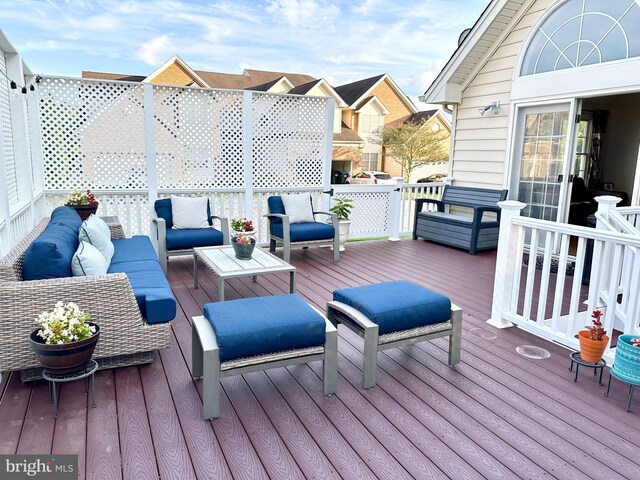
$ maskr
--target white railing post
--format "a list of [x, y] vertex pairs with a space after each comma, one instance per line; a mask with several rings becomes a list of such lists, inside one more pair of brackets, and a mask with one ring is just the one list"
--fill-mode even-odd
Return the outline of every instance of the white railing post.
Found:
[[148, 188], [148, 199], [150, 210], [153, 211], [155, 201], [157, 200], [157, 194], [158, 186], [156, 160], [155, 137], [155, 120], [153, 96], [153, 85], [145, 83], [143, 87], [144, 97], [144, 114], [146, 149], [146, 161]]
[[518, 233], [518, 228], [512, 224], [513, 217], [519, 217], [522, 209], [527, 205], [519, 201], [508, 200], [497, 203], [501, 210], [500, 228], [497, 253], [491, 316], [487, 323], [498, 328], [513, 327], [513, 323], [503, 320], [503, 313], [509, 310], [511, 305], [511, 296], [515, 275], [520, 275], [520, 264], [516, 258], [516, 253], [520, 239]]
[[260, 219], [253, 219], [253, 191], [254, 187], [253, 176], [253, 146], [254, 142], [253, 125], [253, 92], [249, 91], [243, 91], [243, 114], [242, 112], [243, 143], [244, 180], [245, 190], [245, 218], [254, 220], [259, 229], [260, 223]]
[[390, 211], [389, 219], [390, 223], [389, 228], [389, 241], [399, 241], [400, 239], [399, 235], [400, 229], [401, 203], [402, 189], [403, 179], [399, 177], [395, 179], [396, 181], [395, 188], [390, 194], [390, 201], [389, 205]]
[[[333, 129], [335, 110], [335, 101], [332, 97], [327, 97], [326, 102], [326, 109], [325, 130], [326, 134], [325, 141], [325, 153], [323, 161], [323, 187], [324, 191], [329, 191], [331, 188], [331, 171], [333, 142]], [[329, 211], [331, 200], [330, 195], [322, 195], [322, 211]]]
[[[608, 245], [604, 245], [600, 242], [595, 242], [593, 250], [589, 286], [589, 295], [588, 299], [590, 312], [600, 305], [600, 292], [608, 286], [611, 274], [611, 260], [612, 246]], [[609, 230], [602, 220], [609, 220], [609, 213], [615, 210], [616, 205], [622, 200], [618, 197], [606, 195], [595, 197], [595, 200], [598, 204], [596, 229], [601, 230]]]

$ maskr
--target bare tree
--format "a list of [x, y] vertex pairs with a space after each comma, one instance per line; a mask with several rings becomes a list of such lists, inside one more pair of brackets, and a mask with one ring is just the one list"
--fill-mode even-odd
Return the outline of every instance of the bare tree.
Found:
[[418, 123], [406, 122], [395, 126], [385, 126], [382, 131], [380, 142], [387, 150], [387, 155], [402, 167], [403, 179], [407, 182], [412, 171], [419, 166], [439, 162], [448, 161], [449, 151], [446, 141], [450, 134], [442, 129], [436, 132], [425, 126], [425, 122]]

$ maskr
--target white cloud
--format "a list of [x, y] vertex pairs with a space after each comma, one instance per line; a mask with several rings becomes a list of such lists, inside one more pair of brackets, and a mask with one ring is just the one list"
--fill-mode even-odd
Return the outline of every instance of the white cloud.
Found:
[[136, 57], [151, 66], [158, 67], [176, 53], [176, 50], [170, 35], [166, 34], [154, 38], [142, 44], [139, 48], [136, 54]]
[[274, 18], [282, 17], [289, 23], [294, 26], [314, 26], [326, 28], [331, 26], [333, 18], [339, 14], [339, 8], [330, 3], [323, 2], [319, 2], [312, 0], [267, 0], [266, 12], [272, 14]]

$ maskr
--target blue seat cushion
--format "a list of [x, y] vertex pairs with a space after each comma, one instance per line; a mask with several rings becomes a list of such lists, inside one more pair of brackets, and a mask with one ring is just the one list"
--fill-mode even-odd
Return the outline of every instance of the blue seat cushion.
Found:
[[112, 262], [107, 273], [126, 273], [142, 315], [148, 323], [160, 323], [172, 320], [176, 314], [176, 302], [168, 282], [157, 259], [144, 260], [120, 262], [115, 264]]
[[325, 342], [325, 319], [295, 294], [261, 297], [209, 303], [204, 306], [204, 314], [214, 329], [222, 362], [235, 359], [310, 347], [323, 346]]
[[111, 265], [116, 265], [122, 263], [141, 260], [159, 260], [149, 236], [140, 235], [129, 238], [111, 239], [114, 246], [114, 254], [111, 260]]
[[[291, 242], [299, 242], [319, 240], [329, 239], [333, 239], [335, 234], [335, 230], [333, 226], [329, 224], [318, 222], [306, 222], [304, 223], [290, 224], [290, 236]], [[278, 224], [272, 224], [270, 228], [270, 233], [280, 238], [283, 238], [283, 227], [282, 222]]]
[[50, 222], [42, 233], [35, 239], [31, 243], [25, 252], [22, 272], [24, 280], [33, 280], [72, 277], [71, 261], [79, 245], [78, 233], [82, 221], [76, 211], [70, 207], [58, 207], [52, 213]]
[[450, 317], [451, 302], [447, 297], [407, 281], [394, 281], [337, 290], [333, 292], [333, 299], [346, 304], [358, 310], [379, 326], [379, 335], [448, 321]]
[[224, 238], [222, 232], [213, 228], [202, 228], [200, 229], [167, 229], [166, 234], [166, 247], [168, 251], [177, 250], [190, 249], [196, 247], [212, 246], [223, 245]]
[[[166, 227], [167, 231], [173, 227], [173, 222], [172, 211], [171, 198], [164, 198], [155, 201], [154, 205], [154, 209], [158, 217], [165, 220]], [[208, 200], [207, 205], [207, 215], [209, 226], [213, 224], [211, 219], [210, 204]]]

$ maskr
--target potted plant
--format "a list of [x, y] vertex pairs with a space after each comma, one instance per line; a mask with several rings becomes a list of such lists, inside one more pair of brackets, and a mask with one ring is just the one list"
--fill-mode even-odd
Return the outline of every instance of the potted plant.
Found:
[[618, 337], [615, 358], [612, 370], [619, 378], [631, 383], [640, 383], [640, 338], [630, 334], [626, 334]]
[[235, 218], [237, 219], [232, 219], [230, 223], [233, 235], [234, 236], [240, 233], [245, 235], [250, 236], [255, 234], [255, 230], [252, 221], [245, 218]]
[[601, 320], [603, 313], [599, 309], [592, 312], [592, 325], [586, 326], [586, 330], [579, 331], [580, 355], [584, 361], [596, 364], [600, 361], [609, 340], [603, 327]]
[[83, 220], [88, 218], [92, 214], [96, 214], [99, 204], [94, 195], [89, 189], [85, 190], [79, 190], [71, 192], [65, 199], [65, 205], [74, 208]]
[[242, 233], [239, 233], [231, 237], [231, 243], [233, 247], [235, 254], [236, 258], [243, 260], [247, 260], [251, 259], [252, 254], [256, 244], [256, 239], [247, 235]]
[[345, 251], [344, 245], [348, 239], [351, 221], [349, 217], [353, 208], [353, 200], [348, 198], [334, 198], [334, 205], [329, 210], [337, 215], [339, 224], [338, 226], [339, 230], [340, 251]]
[[73, 302], [65, 303], [58, 301], [52, 311], [44, 312], [37, 317], [35, 321], [39, 326], [30, 336], [31, 345], [43, 366], [49, 371], [58, 374], [65, 374], [74, 372], [83, 368], [90, 360], [99, 337], [100, 330], [99, 325], [88, 321], [91, 317]]

